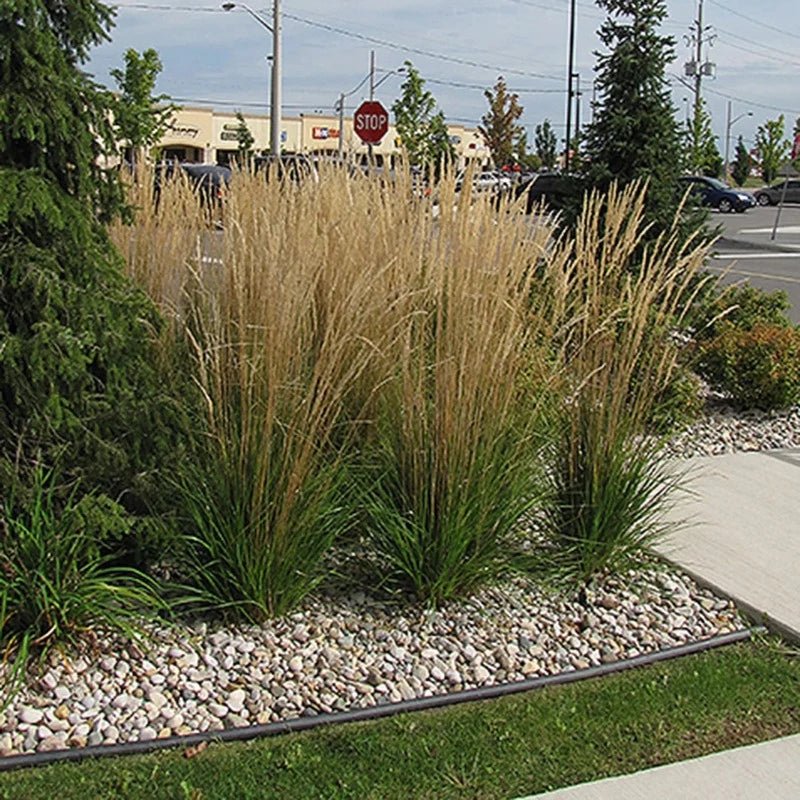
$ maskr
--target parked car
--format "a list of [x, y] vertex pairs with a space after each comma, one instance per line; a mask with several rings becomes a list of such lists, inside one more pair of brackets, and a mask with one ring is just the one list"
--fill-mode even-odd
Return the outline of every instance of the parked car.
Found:
[[309, 181], [319, 183], [319, 175], [315, 165], [306, 155], [297, 153], [286, 153], [279, 156], [270, 155], [258, 156], [254, 159], [254, 166], [256, 171], [263, 171], [268, 179], [276, 173], [279, 179], [286, 179], [297, 185]]
[[[774, 184], [757, 190], [753, 193], [757, 203], [762, 206], [775, 205], [779, 203], [783, 194], [784, 186], [787, 182], [785, 178]], [[800, 203], [800, 180], [796, 179], [789, 179], [786, 186], [786, 191], [784, 201], [792, 203]]]
[[[484, 192], [489, 192], [495, 195], [501, 195], [511, 190], [511, 181], [508, 176], [500, 172], [489, 170], [485, 170], [481, 172], [475, 172], [472, 178], [472, 191], [473, 195]], [[461, 191], [463, 183], [466, 177], [466, 172], [462, 171], [456, 178], [456, 191]]]
[[549, 209], [556, 210], [565, 208], [570, 201], [579, 199], [583, 188], [580, 178], [573, 175], [561, 173], [535, 173], [524, 176], [514, 187], [514, 196], [518, 199], [525, 196], [525, 212], [529, 214], [539, 205], [543, 205]]
[[716, 208], [721, 212], [727, 213], [733, 210], [740, 213], [756, 205], [756, 198], [751, 194], [738, 189], [732, 189], [720, 180], [704, 176], [682, 176], [678, 178], [680, 189], [684, 191], [689, 188], [690, 198], [703, 205]]
[[225, 190], [229, 186], [232, 174], [230, 169], [219, 165], [181, 162], [164, 162], [155, 166], [154, 191], [157, 203], [160, 196], [160, 191], [162, 183], [181, 173], [187, 177], [193, 189], [205, 205], [220, 204]]

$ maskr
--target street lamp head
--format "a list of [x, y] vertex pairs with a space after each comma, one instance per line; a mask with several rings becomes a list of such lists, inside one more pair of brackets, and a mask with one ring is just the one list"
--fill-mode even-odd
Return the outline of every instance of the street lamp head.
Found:
[[226, 11], [229, 11], [235, 8], [236, 4], [232, 2], [226, 2], [221, 5], [221, 8]]

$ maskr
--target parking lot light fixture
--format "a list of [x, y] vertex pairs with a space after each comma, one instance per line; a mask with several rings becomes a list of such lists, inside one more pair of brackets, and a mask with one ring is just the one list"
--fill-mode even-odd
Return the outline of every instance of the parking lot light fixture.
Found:
[[227, 12], [238, 7], [245, 11], [272, 34], [272, 38], [270, 106], [270, 147], [272, 155], [279, 156], [281, 147], [281, 15], [280, 0], [273, 0], [273, 19], [271, 25], [244, 3], [227, 2], [222, 4], [221, 8]]

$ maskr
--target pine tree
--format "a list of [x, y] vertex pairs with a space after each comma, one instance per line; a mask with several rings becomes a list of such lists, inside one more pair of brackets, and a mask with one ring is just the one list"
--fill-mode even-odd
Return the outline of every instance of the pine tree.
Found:
[[123, 210], [122, 196], [115, 171], [102, 168], [104, 155], [114, 152], [113, 132], [109, 123], [113, 97], [92, 82], [80, 68], [92, 47], [106, 38], [112, 22], [112, 10], [93, 0], [64, 0], [57, 4], [35, 0], [11, 0], [0, 5], [0, 184], [3, 188], [0, 204], [0, 483], [28, 460], [47, 465], [57, 464], [71, 476], [83, 475], [89, 484], [116, 496], [132, 487], [135, 474], [145, 474], [157, 463], [162, 397], [151, 363], [150, 335], [161, 323], [149, 299], [131, 286], [104, 229], [103, 220]]
[[731, 170], [732, 179], [737, 186], [742, 186], [749, 176], [751, 167], [751, 157], [744, 143], [741, 135], [739, 135], [735, 151], [735, 155]]
[[675, 186], [681, 163], [680, 138], [665, 70], [674, 57], [674, 39], [659, 34], [659, 27], [667, 15], [665, 0], [597, 0], [597, 4], [609, 13], [598, 35], [608, 52], [598, 54], [597, 83], [599, 98], [593, 121], [588, 128], [585, 144], [590, 184], [602, 187], [614, 179], [624, 184], [637, 179], [649, 180], [646, 213], [648, 221], [655, 223], [653, 234], [673, 219], [677, 201]]
[[542, 124], [536, 126], [535, 133], [535, 146], [536, 152], [542, 163], [542, 165], [548, 169], [553, 169], [555, 165], [556, 161], [557, 138], [552, 129], [549, 119], [545, 119]]
[[489, 111], [482, 118], [482, 124], [478, 128], [491, 152], [495, 166], [500, 167], [511, 163], [514, 159], [515, 150], [525, 129], [517, 123], [523, 112], [523, 108], [519, 103], [519, 96], [515, 93], [509, 93], [504, 78], [499, 76], [493, 90], [487, 90], [483, 93], [489, 104]]
[[702, 98], [700, 104], [696, 106], [690, 126], [689, 134], [691, 145], [689, 165], [692, 172], [710, 177], [720, 177], [724, 164], [722, 157], [719, 152], [711, 127], [711, 119], [706, 108], [706, 103]]
[[425, 81], [409, 60], [405, 61], [406, 79], [401, 86], [401, 96], [392, 105], [397, 133], [407, 154], [411, 166], [431, 168], [436, 172], [440, 169], [443, 162], [454, 159], [454, 149], [449, 139], [443, 111], [436, 111], [436, 100], [430, 91], [424, 88]]

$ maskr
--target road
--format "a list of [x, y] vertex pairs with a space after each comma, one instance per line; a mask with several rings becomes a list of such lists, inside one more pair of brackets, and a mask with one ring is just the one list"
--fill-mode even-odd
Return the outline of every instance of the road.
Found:
[[786, 292], [792, 305], [787, 313], [794, 323], [800, 324], [800, 206], [793, 205], [782, 208], [779, 225], [774, 240], [771, 235], [778, 211], [776, 207], [757, 207], [740, 214], [723, 214], [712, 211], [711, 222], [723, 226], [723, 237], [716, 246], [714, 259], [709, 262], [708, 269], [723, 274], [722, 282], [726, 284], [744, 282], [768, 291], [779, 289]]

